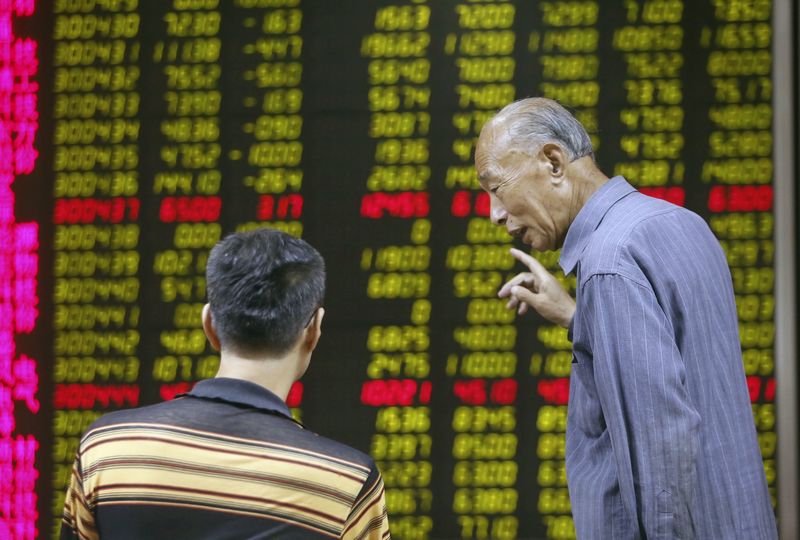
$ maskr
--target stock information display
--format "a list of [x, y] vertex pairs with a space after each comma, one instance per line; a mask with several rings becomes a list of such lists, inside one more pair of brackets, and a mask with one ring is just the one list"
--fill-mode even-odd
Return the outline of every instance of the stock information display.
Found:
[[[0, 149], [0, 417], [0, 538], [54, 537], [79, 436], [103, 412], [169, 399], [216, 372], [219, 359], [207, 345], [198, 320], [205, 297], [204, 269], [210, 247], [228, 232], [269, 225], [307, 239], [323, 253], [330, 271], [324, 336], [308, 374], [290, 393], [290, 406], [309, 428], [370, 452], [383, 471], [394, 538], [407, 540], [469, 538], [574, 538], [564, 463], [570, 353], [566, 331], [531, 315], [517, 319], [495, 295], [502, 283], [520, 270], [507, 252], [513, 241], [488, 221], [488, 200], [478, 185], [471, 158], [481, 125], [498, 109], [517, 98], [543, 94], [569, 106], [590, 131], [602, 170], [623, 175], [643, 192], [690, 208], [705, 217], [727, 252], [737, 299], [746, 374], [770, 489], [775, 494], [772, 158], [771, 4], [769, 0], [462, 1], [452, 0], [164, 0], [18, 0], [0, 3]], [[575, 277], [560, 274], [555, 251], [536, 255], [574, 293]]]

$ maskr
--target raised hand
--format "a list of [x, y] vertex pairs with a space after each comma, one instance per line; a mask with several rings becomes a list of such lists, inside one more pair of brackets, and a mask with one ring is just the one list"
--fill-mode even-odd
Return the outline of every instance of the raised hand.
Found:
[[530, 306], [546, 319], [563, 327], [569, 327], [571, 321], [575, 311], [575, 302], [557, 280], [534, 258], [525, 252], [512, 248], [510, 251], [513, 257], [528, 267], [529, 271], [520, 273], [505, 283], [498, 293], [499, 298], [508, 298], [507, 309], [516, 309], [518, 314], [524, 315]]

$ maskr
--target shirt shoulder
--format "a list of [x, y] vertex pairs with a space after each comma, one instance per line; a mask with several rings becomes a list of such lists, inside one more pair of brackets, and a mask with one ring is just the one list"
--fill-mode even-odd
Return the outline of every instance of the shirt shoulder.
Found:
[[83, 438], [84, 444], [106, 438], [116, 438], [125, 433], [129, 434], [143, 430], [154, 430], [164, 433], [172, 433], [179, 437], [188, 436], [204, 439], [229, 439], [233, 441], [250, 441], [254, 444], [280, 445], [309, 457], [323, 459], [360, 472], [365, 478], [377, 468], [369, 455], [348, 445], [318, 434], [281, 415], [260, 410], [186, 396], [143, 407], [114, 411], [102, 416], [90, 425]]
[[328, 455], [357, 465], [366, 470], [368, 469], [371, 473], [377, 471], [376, 465], [372, 457], [365, 453], [355, 448], [343, 443], [318, 434], [308, 429], [301, 430], [305, 436], [311, 448], [318, 448], [323, 451]]
[[[636, 192], [622, 199], [610, 208], [592, 235], [580, 259], [580, 285], [585, 284], [592, 276], [600, 274], [617, 274], [648, 287], [650, 282], [646, 273], [647, 269], [656, 269], [660, 267], [666, 271], [671, 264], [678, 263], [681, 258], [688, 256], [691, 250], [686, 249], [686, 240], [690, 238], [692, 243], [702, 245], [692, 247], [704, 250], [711, 248], [719, 250], [719, 245], [705, 221], [692, 211]], [[669, 253], [670, 261], [663, 260], [665, 253]]]

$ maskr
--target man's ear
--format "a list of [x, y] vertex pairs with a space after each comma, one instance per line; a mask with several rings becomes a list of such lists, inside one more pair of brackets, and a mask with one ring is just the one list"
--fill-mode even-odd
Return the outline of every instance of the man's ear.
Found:
[[563, 178], [565, 169], [569, 162], [569, 160], [563, 149], [559, 145], [552, 143], [547, 143], [542, 146], [540, 153], [540, 158], [548, 169], [553, 182], [560, 183]]
[[203, 306], [201, 317], [202, 321], [203, 329], [206, 336], [213, 349], [219, 352], [221, 349], [220, 341], [214, 326], [209, 304], [208, 303]]
[[312, 321], [306, 329], [305, 342], [310, 352], [314, 350], [321, 336], [321, 331], [322, 321], [325, 314], [325, 311], [323, 307], [319, 307], [312, 319]]

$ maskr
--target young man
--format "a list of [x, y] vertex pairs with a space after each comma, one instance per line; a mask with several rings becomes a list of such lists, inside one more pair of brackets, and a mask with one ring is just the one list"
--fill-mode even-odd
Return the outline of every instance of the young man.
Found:
[[321, 333], [325, 279], [324, 263], [318, 252], [304, 241], [268, 228], [228, 236], [213, 248], [207, 266], [208, 304], [203, 308], [202, 323], [211, 345], [220, 352], [220, 367], [216, 378], [199, 382], [192, 391], [169, 402], [108, 414], [93, 424], [81, 441], [64, 509], [61, 539], [257, 539], [270, 538], [293, 539], [333, 538], [388, 539], [389, 533], [382, 478], [370, 456], [306, 430], [292, 419], [285, 400], [292, 383], [304, 374]]

